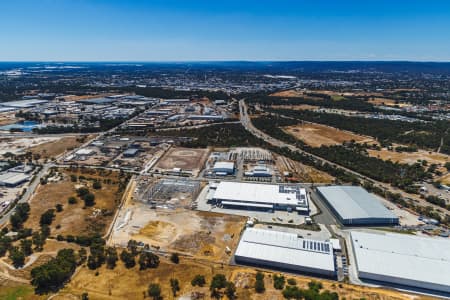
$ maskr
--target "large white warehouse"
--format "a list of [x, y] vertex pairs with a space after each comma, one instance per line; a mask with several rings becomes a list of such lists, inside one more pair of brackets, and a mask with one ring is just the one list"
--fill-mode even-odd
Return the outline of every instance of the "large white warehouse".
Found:
[[212, 199], [216, 203], [225, 207], [270, 210], [291, 210], [305, 213], [309, 213], [308, 198], [305, 188], [301, 188], [297, 185], [282, 185], [260, 184], [252, 183], [226, 182], [222, 181], [217, 187]]
[[318, 241], [300, 238], [296, 234], [253, 228], [247, 228], [243, 234], [234, 256], [236, 262], [256, 266], [271, 268], [291, 272], [312, 274], [325, 277], [336, 277], [335, 262], [332, 245], [330, 242]]
[[361, 187], [357, 186], [323, 186], [317, 188], [318, 193], [327, 203], [342, 224], [347, 225], [383, 225], [398, 224], [399, 220], [397, 216], [390, 211], [382, 204], [378, 198], [371, 194]]
[[397, 285], [401, 287], [411, 287], [417, 289], [423, 289], [450, 294], [450, 242], [448, 239], [423, 237], [403, 234], [385, 233], [371, 233], [354, 231], [350, 234], [358, 272], [358, 276], [362, 279], [379, 282], [383, 282], [389, 285]]

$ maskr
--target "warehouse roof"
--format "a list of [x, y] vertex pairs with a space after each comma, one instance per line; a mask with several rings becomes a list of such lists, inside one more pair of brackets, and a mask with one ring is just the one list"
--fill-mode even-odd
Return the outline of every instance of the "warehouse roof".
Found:
[[220, 161], [215, 163], [213, 168], [216, 169], [229, 169], [233, 170], [234, 168], [234, 162]]
[[4, 172], [6, 173], [0, 174], [0, 184], [7, 185], [17, 185], [29, 179], [29, 175], [22, 173], [8, 172]]
[[321, 187], [317, 187], [318, 191], [324, 196], [331, 206], [335, 209], [342, 219], [374, 218], [379, 218], [398, 219], [398, 217], [388, 210], [374, 195], [369, 193], [361, 187], [357, 186], [325, 186]]
[[215, 199], [246, 202], [253, 202], [273, 204], [290, 205], [294, 206], [298, 205], [307, 206], [306, 190], [297, 186], [283, 186], [267, 184], [244, 183], [238, 182], [229, 182], [221, 181], [217, 188], [214, 197]]
[[442, 238], [436, 238], [422, 237], [410, 235], [389, 233], [371, 233], [352, 231], [351, 236], [359, 273], [363, 272], [417, 281], [447, 286], [447, 291], [450, 292], [450, 250], [450, 240]]
[[260, 260], [275, 262], [331, 271], [335, 270], [333, 251], [331, 243], [327, 242], [298, 238], [297, 234], [260, 229], [252, 228], [247, 228], [244, 232], [235, 253], [235, 256], [248, 257]]

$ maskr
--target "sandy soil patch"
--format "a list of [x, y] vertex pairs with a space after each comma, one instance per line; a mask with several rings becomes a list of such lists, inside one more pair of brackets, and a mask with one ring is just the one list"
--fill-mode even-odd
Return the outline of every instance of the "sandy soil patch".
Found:
[[192, 256], [215, 260], [216, 261], [227, 262], [231, 256], [227, 253], [226, 248], [234, 249], [237, 245], [241, 231], [244, 226], [246, 219], [245, 217], [198, 211], [183, 209], [172, 210], [168, 209], [152, 209], [148, 204], [139, 202], [131, 201], [120, 213], [115, 224], [110, 244], [123, 246], [127, 244], [129, 239], [133, 239], [147, 244], [162, 251], [177, 252]]
[[450, 161], [450, 156], [442, 154], [435, 152], [431, 152], [423, 150], [419, 150], [416, 152], [401, 152], [391, 151], [386, 149], [378, 150], [374, 150], [368, 149], [369, 156], [376, 157], [385, 160], [391, 160], [395, 162], [405, 163], [409, 164], [413, 164], [420, 160], [425, 160], [429, 163], [440, 164], [444, 164], [448, 161]]
[[364, 143], [364, 142], [371, 143], [375, 142], [373, 138], [361, 136], [350, 132], [341, 130], [331, 127], [323, 125], [317, 124], [305, 123], [297, 125], [285, 127], [284, 130], [288, 133], [292, 135], [296, 138], [303, 141], [307, 144], [313, 147], [319, 147], [323, 145], [328, 146], [341, 144], [345, 142], [353, 140], [357, 142]]
[[202, 149], [180, 148], [172, 148], [163, 156], [157, 164], [155, 168], [157, 169], [172, 170], [175, 168], [180, 168], [183, 170], [190, 170], [194, 172], [194, 173], [198, 173], [204, 164], [207, 158], [209, 152], [208, 149]]

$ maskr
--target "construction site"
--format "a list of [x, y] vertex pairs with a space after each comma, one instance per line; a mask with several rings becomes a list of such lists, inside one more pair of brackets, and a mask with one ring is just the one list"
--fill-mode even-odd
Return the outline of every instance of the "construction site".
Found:
[[143, 244], [147, 244], [154, 250], [165, 252], [171, 252], [175, 251], [188, 256], [229, 260], [232, 250], [236, 247], [240, 233], [245, 224], [247, 218], [243, 217], [207, 212], [195, 211], [196, 206], [194, 201], [201, 189], [202, 185], [199, 181], [184, 179], [158, 179], [142, 176], [137, 181], [136, 189], [132, 199], [126, 201], [120, 211], [114, 223], [111, 237], [109, 241], [110, 245], [125, 246], [131, 238]]

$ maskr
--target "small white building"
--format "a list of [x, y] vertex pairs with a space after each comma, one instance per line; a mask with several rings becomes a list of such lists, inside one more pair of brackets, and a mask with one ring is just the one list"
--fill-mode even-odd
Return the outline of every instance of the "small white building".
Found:
[[234, 162], [230, 161], [219, 161], [215, 163], [213, 167], [213, 172], [216, 173], [227, 173], [225, 174], [230, 175], [234, 174], [235, 169], [235, 165]]

